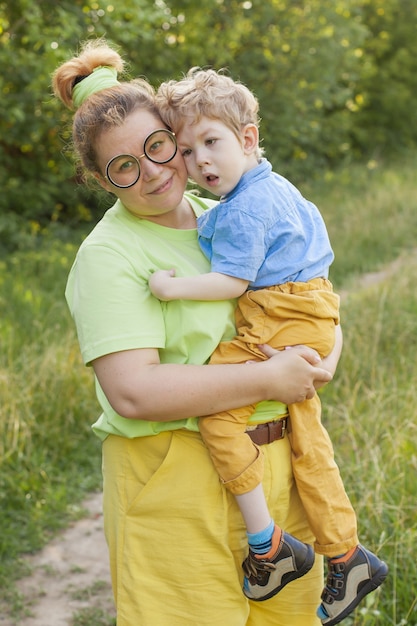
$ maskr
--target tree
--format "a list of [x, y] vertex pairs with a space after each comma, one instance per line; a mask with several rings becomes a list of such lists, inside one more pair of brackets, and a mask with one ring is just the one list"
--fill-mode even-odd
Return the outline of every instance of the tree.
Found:
[[369, 32], [361, 20], [360, 3], [350, 0], [312, 0], [308, 2], [283, 0], [253, 0], [249, 1], [219, 0], [215, 3], [202, 0], [198, 3], [171, 0], [169, 12], [172, 16], [169, 41], [173, 52], [172, 56], [179, 61], [178, 74], [194, 65], [209, 65], [217, 68], [226, 67], [234, 78], [241, 79], [259, 98], [262, 121], [261, 131], [268, 157], [282, 173], [296, 177], [312, 174], [318, 167], [336, 163], [349, 151], [353, 120], [352, 107], [356, 82], [361, 73], [361, 49]]
[[[130, 40], [130, 47], [134, 47], [133, 42], [141, 40], [142, 54], [149, 43], [153, 29], [160, 26], [165, 14], [145, 0], [127, 0], [119, 3], [117, 12], [110, 6], [101, 9], [99, 2], [84, 2], [80, 0], [65, 0], [59, 3], [49, 0], [34, 3], [30, 0], [16, 0], [12, 3], [0, 3], [0, 58], [1, 62], [0, 89], [4, 105], [0, 111], [0, 183], [2, 191], [0, 198], [0, 237], [3, 247], [13, 246], [22, 239], [22, 232], [36, 232], [52, 222], [90, 220], [96, 207], [88, 192], [75, 184], [74, 166], [69, 152], [71, 115], [53, 98], [51, 90], [51, 75], [55, 68], [77, 50], [80, 42], [92, 36], [104, 36], [107, 30], [121, 33]], [[140, 29], [136, 18], [141, 15]]]
[[361, 152], [377, 154], [383, 152], [392, 154], [406, 148], [416, 147], [417, 137], [417, 110], [415, 102], [417, 91], [417, 41], [415, 36], [417, 25], [417, 3], [413, 0], [386, 0], [382, 3], [371, 0], [363, 0], [363, 18], [370, 32], [365, 45], [365, 56], [373, 61], [368, 67], [368, 71], [362, 73], [355, 88], [363, 95], [364, 101], [356, 120], [353, 132], [356, 146]]
[[0, 1], [0, 89], [3, 105], [0, 111], [0, 245], [8, 245], [16, 233], [21, 238], [22, 226], [31, 233], [53, 223], [71, 223], [97, 218], [108, 204], [78, 185], [73, 162], [69, 151], [71, 115], [51, 94], [50, 77], [57, 65], [71, 56], [85, 39], [103, 37], [120, 48], [132, 77], [144, 74], [156, 87], [163, 80], [179, 77], [192, 66], [224, 68], [254, 91], [259, 100], [262, 120], [261, 131], [267, 155], [277, 169], [297, 182], [321, 169], [340, 164], [345, 159], [379, 149], [391, 150], [398, 145], [415, 146], [417, 139], [417, 115], [412, 97], [416, 91], [416, 70], [417, 46], [415, 32], [417, 4], [412, 0], [328, 0], [155, 0], [121, 0], [113, 4], [99, 0], [39, 0], [16, 0], [12, 3]]

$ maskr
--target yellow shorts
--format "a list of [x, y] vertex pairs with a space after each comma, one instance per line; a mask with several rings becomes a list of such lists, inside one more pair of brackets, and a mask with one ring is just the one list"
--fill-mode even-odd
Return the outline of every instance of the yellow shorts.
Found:
[[[104, 509], [105, 532], [109, 547], [112, 581], [117, 610], [117, 626], [321, 626], [315, 615], [323, 585], [323, 565], [321, 557], [316, 557], [315, 566], [305, 577], [291, 583], [275, 597], [264, 602], [252, 603], [243, 596], [241, 564], [247, 552], [247, 541], [243, 522], [233, 496], [221, 484], [200, 434], [184, 430], [131, 440], [111, 435], [103, 443]], [[264, 487], [272, 515], [278, 524], [302, 540], [313, 543], [314, 539], [307, 525], [304, 512], [292, 479], [290, 446], [287, 437], [263, 447], [265, 458]]]

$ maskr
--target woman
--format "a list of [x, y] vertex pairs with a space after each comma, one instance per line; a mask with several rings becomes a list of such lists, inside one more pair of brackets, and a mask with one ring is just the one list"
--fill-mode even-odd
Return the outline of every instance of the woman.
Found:
[[[252, 423], [258, 435], [269, 434], [262, 449], [265, 455], [265, 487], [273, 515], [282, 526], [305, 542], [313, 542], [292, 478], [290, 450], [282, 425], [287, 414], [285, 404], [312, 397], [316, 388], [329, 381], [340, 353], [341, 341], [324, 368], [313, 351], [301, 347], [277, 353], [266, 347], [267, 362], [241, 365], [205, 365], [218, 342], [233, 337], [234, 301], [160, 303], [149, 291], [148, 278], [156, 269], [176, 267], [178, 276], [210, 271], [197, 243], [196, 216], [212, 204], [185, 192], [187, 174], [182, 157], [177, 151], [175, 137], [163, 124], [155, 106], [153, 89], [145, 81], [117, 82], [117, 73], [124, 68], [119, 54], [101, 42], [88, 43], [79, 55], [57, 69], [53, 78], [54, 92], [67, 106], [77, 108], [72, 129], [75, 147], [85, 169], [118, 200], [81, 245], [68, 280], [66, 297], [76, 325], [84, 362], [94, 368], [98, 399], [104, 412], [92, 427], [103, 442], [104, 514], [118, 626], [312, 626], [320, 623], [315, 615], [323, 582], [320, 559], [308, 575], [286, 587], [275, 599], [253, 604], [243, 596], [241, 564], [245, 556], [245, 527], [233, 500], [220, 483], [198, 431], [198, 417], [242, 405], [260, 403]], [[262, 426], [273, 419], [273, 429]]]

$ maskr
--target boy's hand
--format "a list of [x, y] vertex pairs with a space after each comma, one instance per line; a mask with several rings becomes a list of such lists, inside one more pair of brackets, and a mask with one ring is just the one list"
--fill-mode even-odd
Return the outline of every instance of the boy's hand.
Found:
[[149, 282], [149, 286], [151, 291], [153, 295], [162, 301], [169, 301], [175, 298], [170, 294], [170, 288], [172, 279], [175, 278], [175, 269], [171, 268], [173, 269], [167, 270], [158, 270], [153, 273], [150, 277]]

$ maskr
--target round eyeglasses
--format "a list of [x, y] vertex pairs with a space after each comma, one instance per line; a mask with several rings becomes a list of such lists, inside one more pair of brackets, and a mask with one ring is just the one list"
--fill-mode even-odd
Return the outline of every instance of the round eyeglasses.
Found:
[[143, 154], [138, 157], [128, 154], [122, 154], [114, 157], [106, 164], [106, 178], [115, 186], [119, 188], [128, 188], [132, 186], [139, 180], [140, 174], [140, 159], [146, 156], [152, 163], [163, 164], [169, 162], [174, 158], [177, 152], [177, 143], [174, 133], [166, 129], [158, 129], [149, 134], [146, 138], [144, 142]]

